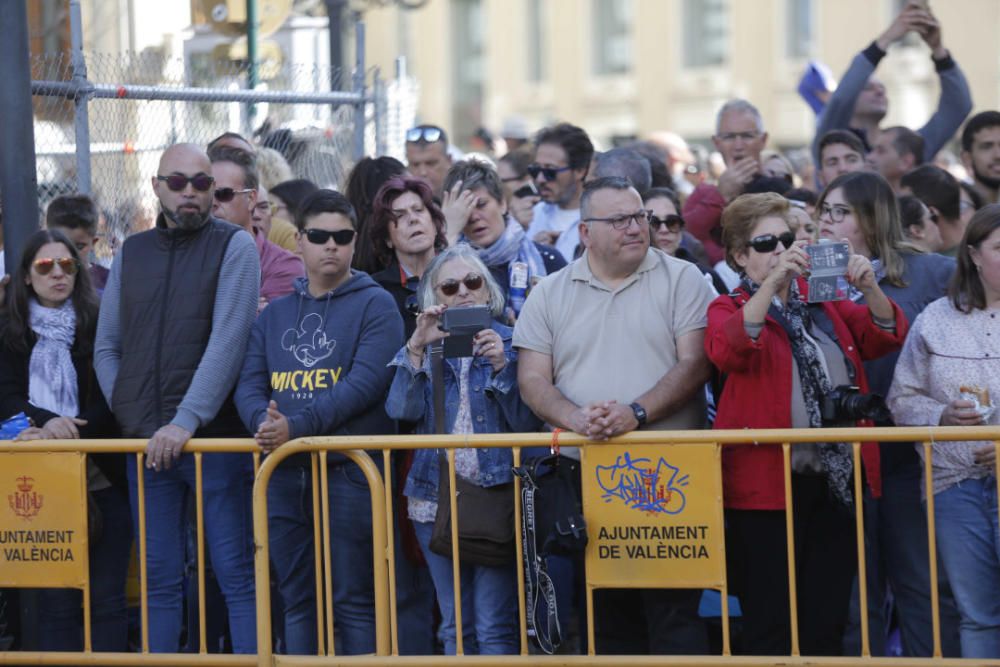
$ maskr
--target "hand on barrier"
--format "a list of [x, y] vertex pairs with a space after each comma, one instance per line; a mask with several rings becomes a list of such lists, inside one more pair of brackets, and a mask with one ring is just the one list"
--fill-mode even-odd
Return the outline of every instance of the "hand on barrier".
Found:
[[171, 468], [174, 461], [179, 458], [186, 443], [192, 436], [190, 432], [179, 426], [172, 424], [168, 424], [157, 430], [147, 444], [146, 449], [146, 467], [156, 470], [166, 470]]
[[630, 406], [614, 401], [608, 401], [599, 405], [603, 409], [601, 413], [596, 412], [591, 421], [591, 433], [597, 433], [596, 437], [591, 434], [591, 438], [603, 440], [635, 430], [639, 425], [634, 412]]
[[35, 427], [29, 427], [20, 432], [15, 439], [15, 441], [27, 441], [50, 438], [51, 437], [43, 428]]
[[254, 437], [257, 443], [265, 453], [269, 453], [290, 439], [288, 422], [286, 417], [278, 411], [276, 401], [269, 401], [267, 412], [267, 417], [260, 425]]
[[54, 439], [78, 439], [80, 436], [78, 426], [83, 426], [87, 424], [87, 420], [80, 419], [72, 417], [63, 416], [61, 417], [55, 417], [46, 422], [43, 427], [48, 436]]

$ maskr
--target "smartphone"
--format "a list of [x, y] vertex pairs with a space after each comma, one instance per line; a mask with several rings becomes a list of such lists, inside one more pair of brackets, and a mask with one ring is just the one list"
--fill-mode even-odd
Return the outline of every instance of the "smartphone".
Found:
[[805, 248], [810, 260], [810, 271], [808, 279], [808, 302], [813, 303], [828, 301], [846, 300], [848, 296], [848, 284], [846, 278], [847, 268], [850, 258], [850, 249], [847, 242], [833, 242], [824, 240], [818, 243], [810, 244]]
[[539, 196], [539, 193], [533, 181], [529, 181], [529, 182], [515, 190], [513, 194], [514, 197], [521, 198], [535, 196]]
[[468, 357], [473, 356], [473, 338], [479, 331], [489, 328], [492, 318], [488, 305], [476, 306], [449, 308], [442, 314], [439, 328], [451, 334], [443, 340], [443, 356], [447, 358]]

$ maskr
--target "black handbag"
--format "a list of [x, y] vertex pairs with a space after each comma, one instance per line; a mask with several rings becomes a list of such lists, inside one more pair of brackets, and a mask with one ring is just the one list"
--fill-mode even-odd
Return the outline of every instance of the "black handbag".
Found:
[[[490, 566], [507, 566], [515, 560], [514, 503], [513, 483], [490, 487], [482, 487], [456, 475], [456, 501], [458, 512], [459, 560], [467, 563]], [[451, 487], [447, 460], [442, 451], [439, 468], [438, 503], [430, 544], [431, 552], [452, 558], [451, 503]], [[431, 348], [431, 362], [436, 432], [444, 433], [444, 398], [442, 353], [438, 345]]]
[[582, 509], [580, 466], [578, 461], [556, 455], [531, 460], [512, 470], [521, 481], [522, 525], [522, 548], [524, 560], [526, 605], [528, 628], [543, 652], [554, 655], [562, 641], [554, 586], [547, 572], [546, 556], [553, 555], [576, 557], [585, 550], [588, 540]]

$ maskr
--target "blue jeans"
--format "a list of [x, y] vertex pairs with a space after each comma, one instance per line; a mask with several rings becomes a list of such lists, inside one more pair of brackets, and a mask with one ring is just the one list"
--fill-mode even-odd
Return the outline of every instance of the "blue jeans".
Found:
[[[128, 650], [128, 621], [125, 591], [126, 578], [132, 541], [132, 530], [128, 494], [123, 488], [110, 487], [92, 492], [91, 497], [102, 515], [103, 528], [99, 537], [89, 545], [89, 560], [91, 612], [91, 637], [93, 650], [101, 652], [124, 652]], [[83, 651], [82, 591], [67, 589], [40, 589], [38, 595], [40, 638], [40, 649], [44, 651]]]
[[996, 478], [992, 475], [982, 479], [967, 480], [936, 494], [934, 498], [938, 550], [956, 600], [960, 616], [960, 635], [963, 658], [1000, 658], [1000, 531], [998, 527], [998, 511]]
[[[886, 608], [887, 589], [891, 591], [899, 623], [903, 657], [931, 657], [933, 650], [932, 616], [931, 611], [926, 509], [921, 500], [923, 469], [915, 463], [882, 475], [882, 497], [875, 500], [866, 490], [864, 501], [869, 616], [871, 653], [875, 656], [884, 656], [887, 629]], [[944, 572], [939, 570], [939, 606], [941, 625], [942, 652], [945, 657], [960, 657], [958, 611]], [[856, 582], [852, 589], [851, 616], [845, 639], [845, 655], [860, 655], [860, 628], [859, 595]]]
[[[234, 653], [251, 654], [256, 652], [255, 588], [251, 509], [252, 459], [250, 454], [206, 454], [203, 458], [203, 500], [207, 550], [227, 605]], [[178, 652], [182, 620], [187, 490], [195, 488], [195, 468], [193, 454], [182, 454], [170, 470], [156, 472], [144, 468], [149, 622], [149, 644], [151, 652]], [[127, 467], [135, 533], [138, 537], [138, 503], [135, 456], [130, 456]]]
[[[493, 567], [465, 563], [460, 565], [461, 598], [463, 625], [463, 653], [470, 655], [513, 655], [519, 652], [519, 639], [517, 585], [515, 566]], [[434, 525], [429, 522], [413, 522], [418, 542], [428, 564], [436, 592], [442, 619], [442, 629], [445, 654], [452, 655], [456, 653], [454, 596], [452, 560], [431, 551], [429, 547]]]
[[[333, 613], [340, 644], [337, 654], [350, 655], [375, 653], [374, 580], [372, 514], [368, 484], [361, 469], [354, 463], [346, 462], [328, 466]], [[311, 465], [293, 461], [277, 466], [268, 486], [268, 520], [270, 553], [284, 605], [286, 653], [314, 656], [317, 652], [316, 584]]]

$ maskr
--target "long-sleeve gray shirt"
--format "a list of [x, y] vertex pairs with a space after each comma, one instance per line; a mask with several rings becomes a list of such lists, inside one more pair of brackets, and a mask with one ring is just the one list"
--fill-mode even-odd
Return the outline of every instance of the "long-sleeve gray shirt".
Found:
[[[241, 367], [250, 330], [256, 315], [260, 281], [260, 264], [254, 240], [249, 234], [240, 232], [232, 235], [220, 266], [209, 341], [186, 393], [170, 423], [179, 426], [192, 433], [213, 420], [236, 381]], [[112, 406], [112, 394], [118, 372], [121, 355], [120, 308], [121, 286], [121, 257], [115, 259], [103, 295], [95, 344], [94, 363], [99, 383], [108, 403]]]
[[[950, 56], [934, 61], [941, 88], [937, 110], [923, 127], [917, 131], [925, 141], [924, 161], [931, 161], [938, 152], [955, 134], [971, 111], [973, 104], [968, 83], [958, 65]], [[856, 101], [867, 82], [886, 53], [874, 43], [856, 55], [830, 99], [820, 118], [813, 145], [814, 160], [819, 164], [818, 147], [819, 140], [828, 132], [837, 129], [849, 129]]]

